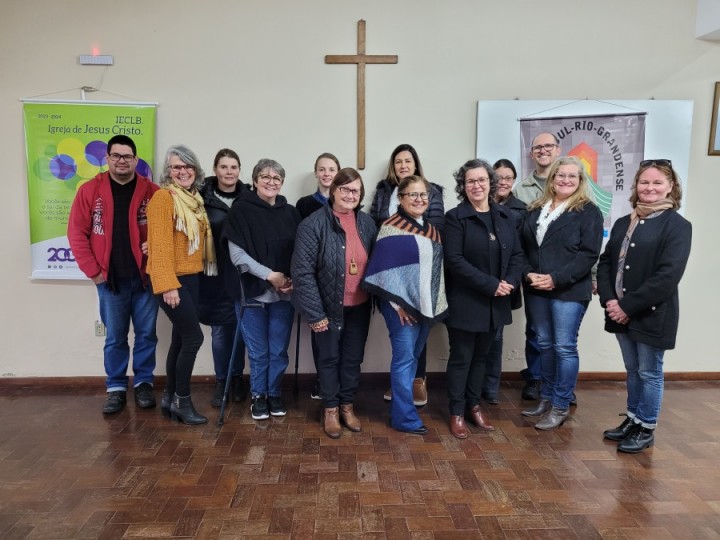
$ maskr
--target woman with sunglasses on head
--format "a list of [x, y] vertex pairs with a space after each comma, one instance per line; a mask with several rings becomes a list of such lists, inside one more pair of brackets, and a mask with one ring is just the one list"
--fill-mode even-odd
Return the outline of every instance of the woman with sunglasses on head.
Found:
[[148, 205], [148, 258], [147, 269], [158, 303], [172, 324], [172, 336], [166, 362], [167, 384], [161, 403], [162, 413], [187, 424], [204, 424], [208, 418], [197, 413], [190, 397], [190, 381], [197, 353], [204, 340], [197, 313], [199, 286], [199, 274], [217, 275], [217, 267], [212, 232], [199, 190], [205, 177], [195, 153], [185, 146], [179, 145], [168, 148], [159, 182], [163, 189], [157, 191]]
[[627, 373], [627, 405], [626, 418], [618, 427], [604, 431], [604, 438], [618, 442], [618, 452], [638, 453], [654, 444], [654, 434], [662, 402], [664, 380], [663, 371], [664, 351], [675, 347], [679, 316], [678, 285], [683, 275], [690, 253], [692, 234], [692, 225], [678, 213], [682, 197], [680, 180], [669, 159], [643, 160], [634, 178], [630, 201], [633, 209], [631, 214], [617, 220], [612, 229], [609, 241], [600, 259], [597, 275], [600, 302], [605, 310], [605, 330], [616, 335]]
[[317, 363], [320, 396], [323, 402], [322, 424], [325, 433], [331, 438], [341, 437], [343, 424], [352, 432], [361, 432], [361, 424], [354, 411], [354, 401], [359, 383], [364, 351], [369, 329], [371, 306], [369, 295], [360, 286], [377, 231], [372, 218], [358, 209], [365, 193], [362, 179], [355, 169], [346, 168], [339, 171], [330, 185], [328, 204], [308, 217], [299, 225], [292, 262], [292, 270], [294, 290], [293, 303], [308, 322], [313, 334], [313, 340], [318, 352]]
[[223, 228], [230, 208], [247, 186], [240, 181], [241, 164], [238, 154], [230, 149], [224, 148], [217, 152], [213, 164], [214, 176], [207, 177], [200, 190], [211, 227], [218, 261], [218, 276], [201, 276], [200, 280], [198, 313], [201, 323], [211, 326], [212, 351], [215, 375], [215, 388], [211, 403], [212, 407], [220, 407], [223, 400], [227, 376], [231, 377], [230, 397], [235, 403], [245, 399], [246, 390], [243, 384], [243, 372], [245, 365], [245, 346], [241, 339], [237, 344], [232, 373], [228, 373], [236, 332], [237, 322], [233, 301], [225, 289], [224, 272], [233, 270], [227, 250], [227, 244], [221, 241]]
[[[422, 166], [418, 155], [414, 147], [408, 144], [401, 144], [393, 150], [389, 160], [385, 179], [381, 180], [377, 185], [371, 206], [370, 213], [379, 228], [386, 219], [396, 212], [401, 202], [398, 197], [399, 185], [402, 180], [410, 176], [424, 177]], [[423, 218], [433, 225], [441, 235], [444, 228], [445, 216], [442, 187], [433, 183], [428, 183], [429, 198]], [[422, 350], [413, 384], [413, 401], [417, 407], [427, 404], [426, 368], [427, 360], [426, 348]], [[384, 399], [388, 401], [392, 400], [392, 392], [390, 388], [384, 395]]]
[[282, 397], [282, 379], [289, 362], [288, 349], [292, 327], [294, 310], [290, 302], [293, 286], [290, 276], [291, 258], [298, 226], [301, 220], [298, 212], [280, 193], [285, 177], [285, 170], [277, 161], [262, 158], [254, 168], [252, 174], [252, 190], [245, 190], [230, 210], [223, 235], [227, 239], [230, 258], [238, 271], [226, 273], [226, 287], [236, 302], [236, 313], [240, 311], [242, 296], [261, 305], [243, 310], [240, 323], [250, 362], [250, 388], [252, 396], [251, 413], [253, 419], [262, 420], [274, 416], [285, 416], [287, 412]]
[[491, 432], [494, 428], [484, 416], [480, 405], [488, 356], [499, 329], [511, 322], [511, 295], [519, 287], [523, 262], [523, 254], [515, 220], [511, 212], [492, 200], [497, 184], [497, 176], [486, 161], [474, 158], [463, 164], [455, 174], [456, 190], [460, 204], [446, 214], [446, 228], [444, 236], [444, 247], [449, 315], [445, 322], [448, 332], [450, 351], [447, 367], [447, 392], [449, 400], [451, 434], [460, 439], [467, 438], [469, 433], [465, 420], [466, 414], [479, 429]]
[[[497, 178], [497, 185], [493, 199], [498, 204], [509, 210], [510, 214], [514, 219], [517, 230], [521, 229], [524, 218], [527, 213], [527, 206], [511, 192], [517, 176], [515, 166], [510, 160], [500, 159], [492, 166]], [[487, 357], [482, 394], [483, 399], [488, 403], [493, 405], [499, 403], [499, 388], [502, 370], [503, 334], [504, 325], [499, 325], [497, 333]], [[510, 294], [510, 303], [512, 311], [522, 307], [522, 298], [519, 286]]]
[[430, 184], [423, 177], [410, 175], [400, 182], [398, 193], [400, 204], [396, 213], [381, 226], [365, 275], [363, 286], [379, 298], [379, 306], [387, 325], [392, 346], [391, 375], [392, 402], [391, 411], [391, 426], [398, 430], [415, 434], [425, 434], [427, 430], [419, 416], [414, 403], [413, 386], [419, 355], [425, 347], [431, 325], [443, 319], [447, 313], [447, 302], [445, 294], [442, 244], [440, 234], [425, 217], [430, 193]]
[[577, 346], [578, 333], [592, 294], [592, 281], [591, 272], [600, 252], [603, 234], [603, 218], [598, 208], [590, 199], [587, 174], [581, 162], [576, 157], [560, 157], [551, 166], [543, 195], [530, 205], [521, 232], [526, 258], [523, 274], [526, 306], [534, 323], [541, 355], [541, 400], [536, 407], [521, 411], [524, 416], [539, 417], [536, 429], [550, 430], [561, 426], [567, 418], [579, 370], [579, 356]]

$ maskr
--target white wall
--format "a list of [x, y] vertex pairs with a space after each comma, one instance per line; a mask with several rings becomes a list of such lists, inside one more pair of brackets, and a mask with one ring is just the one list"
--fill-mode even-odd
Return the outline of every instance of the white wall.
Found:
[[[273, 0], [262, 2], [166, 0], [101, 3], [82, 0], [25, 2], [4, 0], [0, 29], [0, 110], [6, 202], [0, 215], [5, 254], [0, 285], [0, 376], [49, 376], [102, 375], [102, 340], [92, 333], [97, 310], [94, 288], [87, 283], [31, 281], [21, 98], [50, 93], [53, 98], [78, 99], [80, 91], [56, 92], [98, 83], [104, 68], [78, 66], [77, 57], [98, 45], [101, 53], [115, 55], [115, 65], [107, 69], [98, 99], [133, 99], [158, 102], [158, 159], [170, 144], [183, 142], [195, 149], [209, 168], [217, 148], [234, 147], [242, 157], [245, 180], [258, 158], [271, 157], [283, 163], [289, 175], [283, 191], [292, 202], [313, 188], [311, 170], [316, 154], [331, 150], [345, 166], [355, 164], [355, 67], [323, 64], [324, 55], [355, 53], [357, 19], [366, 18], [368, 54], [399, 54], [399, 64], [367, 67], [367, 169], [363, 172], [370, 198], [393, 147], [404, 141], [417, 147], [429, 179], [447, 186], [446, 207], [454, 206], [451, 172], [474, 154], [477, 99], [691, 99], [695, 102], [686, 215], [695, 225], [693, 252], [681, 290], [682, 314], [678, 349], [665, 356], [668, 371], [717, 371], [716, 330], [718, 296], [714, 270], [720, 266], [716, 233], [720, 228], [716, 184], [720, 179], [720, 158], [706, 156], [713, 90], [720, 63], [720, 44], [695, 39], [695, 8], [685, 0], [610, 0], [593, 4], [568, 0], [495, 2], [471, 0], [440, 2], [369, 0], [358, 2]], [[581, 329], [581, 368], [585, 371], [622, 371], [617, 345], [602, 329], [601, 309], [594, 303]], [[389, 345], [380, 315], [373, 320], [364, 371], [384, 371], [389, 363]], [[522, 320], [506, 330], [506, 371], [522, 368]], [[432, 371], [443, 370], [448, 345], [444, 327], [434, 328], [429, 349]], [[164, 373], [163, 360], [169, 338], [167, 319], [159, 315], [159, 373]], [[194, 373], [212, 374], [209, 334]], [[304, 333], [301, 371], [312, 370], [307, 337]]]

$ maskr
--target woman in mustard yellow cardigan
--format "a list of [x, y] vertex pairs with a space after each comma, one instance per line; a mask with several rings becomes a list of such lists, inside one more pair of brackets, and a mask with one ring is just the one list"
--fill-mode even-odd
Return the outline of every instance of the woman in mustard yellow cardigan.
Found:
[[154, 194], [148, 206], [148, 258], [147, 269], [157, 301], [172, 323], [172, 336], [166, 362], [167, 386], [161, 404], [162, 413], [187, 424], [204, 424], [208, 419], [196, 412], [190, 396], [190, 381], [197, 353], [204, 339], [196, 311], [198, 301], [199, 273], [204, 271], [207, 275], [216, 275], [217, 269], [211, 232], [202, 197], [197, 191], [204, 179], [204, 174], [194, 153], [187, 147], [179, 145], [170, 147], [166, 155], [160, 180], [161, 189]]

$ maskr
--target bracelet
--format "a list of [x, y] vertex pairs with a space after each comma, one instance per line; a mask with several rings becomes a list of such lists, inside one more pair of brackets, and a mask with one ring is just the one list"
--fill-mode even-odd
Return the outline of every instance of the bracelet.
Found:
[[310, 328], [313, 330], [318, 330], [326, 328], [329, 324], [329, 322], [327, 318], [326, 318], [314, 323], [309, 323]]

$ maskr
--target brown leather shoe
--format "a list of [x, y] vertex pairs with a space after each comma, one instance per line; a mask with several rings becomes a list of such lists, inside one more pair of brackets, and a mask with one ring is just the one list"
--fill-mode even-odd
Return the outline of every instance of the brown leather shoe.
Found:
[[342, 435], [342, 428], [340, 424], [338, 413], [338, 406], [333, 408], [324, 408], [323, 425], [324, 432], [331, 438], [336, 439]]
[[469, 414], [476, 426], [485, 431], [493, 431], [495, 428], [484, 418], [479, 405], [475, 405], [469, 412]]
[[361, 432], [361, 424], [354, 412], [353, 404], [346, 404], [340, 406], [340, 415], [341, 419], [344, 424], [350, 431], [355, 432]]
[[457, 415], [450, 415], [450, 431], [453, 436], [459, 439], [467, 439], [469, 432], [463, 416]]
[[427, 404], [428, 400], [427, 388], [426, 383], [426, 378], [424, 377], [422, 378], [415, 378], [413, 382], [413, 404], [416, 406], [423, 406]]

